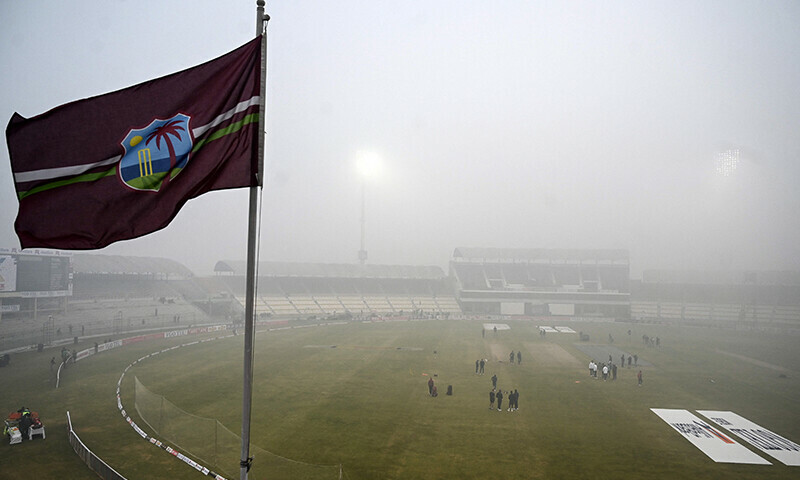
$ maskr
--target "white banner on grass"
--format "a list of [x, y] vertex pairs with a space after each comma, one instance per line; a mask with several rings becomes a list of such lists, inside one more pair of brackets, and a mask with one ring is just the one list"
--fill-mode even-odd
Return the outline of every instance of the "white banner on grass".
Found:
[[770, 431], [730, 411], [717, 411], [697, 410], [700, 414], [738, 436], [739, 438], [788, 466], [800, 466], [800, 445]]
[[771, 463], [759, 456], [742, 445], [737, 443], [696, 416], [686, 410], [680, 409], [661, 409], [651, 408], [652, 411], [715, 462], [724, 463], [757, 464], [770, 465]]

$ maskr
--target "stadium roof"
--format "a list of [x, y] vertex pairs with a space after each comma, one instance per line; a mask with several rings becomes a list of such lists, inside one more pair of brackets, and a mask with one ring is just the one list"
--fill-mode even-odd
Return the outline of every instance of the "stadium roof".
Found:
[[481, 248], [457, 247], [453, 254], [453, 258], [460, 258], [478, 260], [523, 261], [531, 262], [538, 261], [563, 262], [589, 261], [606, 262], [629, 262], [629, 250], [617, 249], [548, 249], [544, 248], [528, 249], [498, 248]]
[[193, 276], [192, 272], [182, 264], [171, 259], [152, 257], [140, 257], [75, 253], [73, 257], [73, 272], [77, 274], [121, 274], [138, 275], [163, 274], [187, 277]]
[[[312, 263], [272, 262], [259, 262], [258, 269], [258, 276], [269, 277], [316, 277], [339, 278], [400, 278], [423, 279], [439, 279], [445, 276], [443, 270], [437, 266], [415, 266], [381, 265], [335, 264]], [[214, 271], [218, 273], [230, 273], [234, 275], [246, 275], [246, 261], [221, 260], [216, 263]]]

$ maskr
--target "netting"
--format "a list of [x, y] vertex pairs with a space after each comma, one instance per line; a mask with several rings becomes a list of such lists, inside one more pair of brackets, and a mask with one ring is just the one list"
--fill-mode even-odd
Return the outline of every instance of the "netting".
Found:
[[[135, 376], [135, 409], [143, 421], [159, 436], [160, 440], [169, 442], [207, 466], [232, 478], [238, 478], [241, 449], [241, 438], [214, 419], [195, 416], [177, 407], [164, 397], [150, 391]], [[309, 480], [327, 480], [335, 478], [343, 479], [343, 473], [340, 465], [314, 465], [288, 459], [267, 451], [251, 444], [250, 455], [255, 459], [248, 477], [253, 479], [270, 478], [287, 478]]]

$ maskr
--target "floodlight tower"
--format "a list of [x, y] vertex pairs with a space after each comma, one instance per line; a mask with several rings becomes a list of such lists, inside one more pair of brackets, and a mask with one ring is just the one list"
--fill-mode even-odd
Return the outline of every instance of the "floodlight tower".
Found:
[[360, 224], [361, 228], [360, 247], [358, 254], [359, 261], [361, 265], [364, 265], [366, 261], [368, 256], [365, 244], [365, 226], [366, 222], [365, 211], [365, 189], [366, 181], [362, 177], [361, 188], [361, 215]]
[[360, 223], [361, 227], [360, 248], [358, 255], [359, 261], [361, 265], [365, 264], [368, 257], [365, 240], [366, 224], [366, 185], [368, 181], [377, 177], [380, 169], [380, 160], [376, 153], [363, 151], [358, 153], [356, 161], [356, 165], [361, 181], [361, 216]]

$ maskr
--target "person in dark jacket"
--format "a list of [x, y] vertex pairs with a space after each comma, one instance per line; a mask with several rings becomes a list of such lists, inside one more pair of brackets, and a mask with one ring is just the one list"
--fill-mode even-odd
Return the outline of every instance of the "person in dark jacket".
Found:
[[498, 410], [499, 411], [503, 410], [502, 409], [503, 394], [502, 390], [498, 390], [497, 394], [496, 395]]
[[23, 439], [28, 436], [28, 432], [33, 422], [30, 410], [24, 407], [17, 411], [22, 414], [18, 424], [18, 427]]

